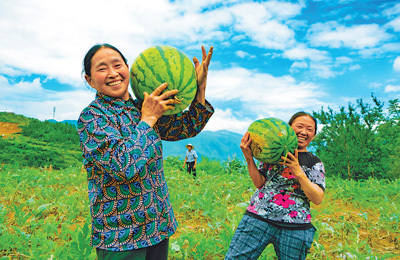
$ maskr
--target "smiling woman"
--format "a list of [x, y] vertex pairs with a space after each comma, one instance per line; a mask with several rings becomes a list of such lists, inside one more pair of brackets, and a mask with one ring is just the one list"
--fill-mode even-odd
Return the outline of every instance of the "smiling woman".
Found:
[[213, 108], [205, 99], [206, 79], [212, 52], [212, 47], [208, 55], [202, 47], [202, 64], [194, 57], [194, 63], [198, 85], [196, 98], [191, 104], [188, 111], [173, 115], [164, 115], [166, 111], [171, 110], [177, 101], [168, 97], [178, 94], [177, 90], [164, 91], [168, 84], [161, 84], [151, 94], [145, 93], [143, 101], [133, 100], [128, 91], [129, 81], [129, 70], [125, 57], [114, 47], [108, 44], [93, 46], [84, 58], [85, 79], [90, 86], [97, 90], [96, 99], [82, 111], [78, 121], [78, 131], [80, 135], [80, 143], [84, 160], [84, 166], [87, 171], [88, 189], [92, 219], [92, 228], [91, 245], [96, 248], [98, 259], [168, 259], [168, 239], [176, 232], [177, 224], [170, 201], [163, 169], [162, 144], [160, 140], [173, 141], [193, 137], [200, 133], [213, 113]]
[[101, 93], [117, 98], [121, 98], [125, 100], [129, 100], [129, 94], [128, 90], [129, 82], [129, 70], [126, 58], [114, 47], [105, 43], [104, 45], [98, 45], [92, 48], [92, 49], [85, 58], [84, 64], [85, 72], [85, 78], [89, 85]]
[[316, 229], [311, 222], [310, 201], [318, 205], [323, 201], [325, 186], [325, 173], [324, 166], [319, 158], [307, 151], [307, 147], [314, 137], [317, 129], [317, 122], [309, 113], [299, 112], [292, 116], [289, 122], [297, 137], [299, 149], [295, 150], [294, 154], [288, 153], [287, 158], [281, 157], [282, 161], [276, 164], [262, 162], [258, 169], [255, 164], [251, 147], [252, 140], [248, 131], [242, 138], [240, 146], [245, 157], [250, 177], [257, 190], [252, 197], [244, 215], [233, 237], [225, 259], [257, 259], [268, 244], [273, 243], [278, 259], [305, 259], [311, 246]]

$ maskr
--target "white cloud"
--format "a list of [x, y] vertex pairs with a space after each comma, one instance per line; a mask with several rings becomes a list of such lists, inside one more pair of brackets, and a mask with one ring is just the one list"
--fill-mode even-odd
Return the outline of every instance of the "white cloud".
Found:
[[369, 88], [374, 89], [379, 89], [383, 86], [382, 85], [381, 83], [373, 82], [374, 83], [370, 83], [368, 86]]
[[324, 61], [329, 59], [329, 55], [328, 52], [315, 49], [311, 48], [309, 48], [303, 44], [300, 44], [296, 46], [296, 47], [288, 49], [283, 52], [283, 57], [287, 58], [291, 60], [303, 60], [320, 61]]
[[398, 56], [394, 61], [393, 65], [393, 69], [396, 71], [400, 71], [400, 56]]
[[61, 92], [44, 89], [39, 78], [33, 79], [31, 82], [27, 81], [22, 81], [15, 83], [10, 83], [7, 78], [0, 75], [1, 96], [0, 97], [1, 110], [13, 111], [14, 113], [36, 118], [43, 120], [52, 118], [53, 114], [53, 107], [56, 107], [56, 120], [77, 119], [83, 108], [88, 105], [95, 96], [95, 92], [88, 89], [82, 88], [82, 90], [72, 91], [65, 91]]
[[355, 65], [351, 65], [349, 68], [350, 71], [358, 70], [362, 68], [359, 64], [353, 64]]
[[400, 3], [398, 3], [393, 6], [384, 10], [383, 13], [387, 16], [389, 17], [395, 15], [400, 14]]
[[387, 26], [391, 28], [396, 32], [400, 32], [400, 16], [396, 18], [387, 23]]
[[336, 57], [336, 63], [337, 65], [342, 64], [347, 64], [352, 62], [354, 61], [350, 58], [345, 56], [339, 56], [341, 57]]
[[324, 104], [318, 100], [325, 94], [318, 85], [306, 82], [297, 82], [293, 77], [289, 76], [275, 77], [269, 74], [240, 68], [232, 68], [227, 70], [213, 71], [209, 79], [206, 97], [212, 101], [228, 101], [237, 100], [242, 105], [241, 109], [250, 113], [258, 115], [267, 115], [272, 113], [283, 114], [284, 111], [289, 113], [300, 108], [308, 110], [314, 107], [319, 107]]
[[34, 79], [32, 82], [24, 81], [20, 81], [16, 83], [10, 83], [6, 77], [0, 75], [1, 93], [0, 100], [10, 100], [19, 99], [22, 101], [36, 99], [39, 97], [45, 98], [43, 94], [45, 92], [42, 86], [39, 78]]
[[248, 58], [246, 57], [251, 58], [256, 58], [256, 56], [254, 55], [252, 55], [246, 52], [242, 51], [238, 50], [240, 51], [236, 51], [235, 53], [238, 57], [243, 58]]
[[309, 68], [309, 64], [306, 62], [294, 62], [291, 66], [290, 71], [291, 73], [295, 73], [305, 69], [308, 69]]
[[387, 85], [385, 88], [385, 93], [394, 92], [400, 92], [400, 85]]
[[236, 115], [231, 111], [233, 110], [229, 109], [224, 110], [216, 108], [215, 112], [207, 124], [205, 128], [205, 130], [212, 131], [216, 131], [220, 130], [229, 129], [229, 131], [235, 132], [240, 134], [244, 134], [249, 126], [254, 120], [253, 119], [245, 118], [240, 118], [236, 113]]
[[307, 37], [313, 46], [326, 46], [332, 48], [337, 48], [346, 47], [354, 49], [361, 49], [374, 47], [386, 40], [391, 36], [376, 24], [361, 24], [350, 26], [342, 25], [335, 21], [313, 24], [308, 31]]
[[394, 42], [389, 42], [391, 43], [382, 44], [382, 45], [371, 48], [360, 50], [358, 52], [361, 56], [363, 58], [386, 57], [387, 53], [399, 53], [400, 51], [400, 43]]
[[285, 20], [289, 20], [299, 14], [300, 14], [302, 5], [273, 1], [269, 1], [264, 3], [246, 3], [233, 6], [230, 10], [235, 21], [234, 25], [235, 29], [243, 33], [252, 40], [253, 44], [260, 47], [281, 50], [293, 45], [296, 42], [294, 37], [295, 35], [294, 31], [289, 26], [285, 24]]
[[330, 57], [328, 52], [319, 50], [313, 48], [309, 48], [303, 44], [300, 44], [294, 48], [288, 49], [283, 52], [283, 57], [293, 60], [302, 61], [297, 63], [292, 64], [291, 72], [297, 72], [301, 69], [308, 69], [311, 74], [318, 77], [323, 78], [329, 78], [334, 76], [337, 74], [333, 70], [332, 62], [332, 58]]
[[[284, 23], [300, 14], [304, 5], [272, 1], [260, 3], [241, 3], [235, 0], [179, 1], [156, 0], [146, 1], [119, 1], [117, 7], [118, 15], [110, 19], [109, 0], [91, 0], [85, 1], [73, 0], [66, 2], [47, 0], [38, 1], [16, 0], [14, 1], [1, 1], [0, 9], [5, 10], [0, 17], [0, 37], [7, 40], [0, 42], [0, 72], [10, 76], [16, 75], [20, 71], [43, 75], [71, 85], [79, 85], [81, 81], [82, 59], [88, 49], [96, 43], [108, 42], [119, 48], [131, 62], [146, 48], [160, 43], [165, 44], [186, 46], [188, 50], [203, 43], [224, 42], [228, 44], [231, 39], [250, 40], [253, 45], [269, 48], [281, 49], [294, 43], [294, 31]], [[221, 29], [232, 26], [235, 31]]]

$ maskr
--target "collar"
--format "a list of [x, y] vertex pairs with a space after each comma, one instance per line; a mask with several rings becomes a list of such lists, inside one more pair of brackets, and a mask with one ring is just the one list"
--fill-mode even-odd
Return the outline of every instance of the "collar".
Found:
[[117, 110], [128, 109], [132, 108], [133, 107], [138, 107], [138, 100], [133, 100], [133, 99], [130, 93], [129, 95], [129, 99], [128, 100], [124, 100], [120, 98], [111, 97], [97, 91], [96, 96], [96, 100], [100, 100], [98, 101], [105, 107], [109, 108], [113, 108]]

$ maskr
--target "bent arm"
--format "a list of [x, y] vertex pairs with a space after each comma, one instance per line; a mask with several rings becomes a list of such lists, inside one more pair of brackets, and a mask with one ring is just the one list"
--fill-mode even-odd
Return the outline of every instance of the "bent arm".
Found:
[[253, 159], [249, 160], [246, 158], [247, 165], [249, 173], [255, 187], [259, 189], [260, 188], [264, 185], [265, 181], [265, 177], [262, 175], [260, 173]]
[[214, 112], [213, 106], [206, 101], [205, 106], [195, 99], [190, 106], [189, 110], [173, 115], [160, 117], [157, 123], [154, 127], [155, 131], [159, 134], [162, 140], [171, 141], [176, 141], [196, 136], [196, 135], [202, 131]]
[[318, 185], [310, 181], [310, 180], [302, 170], [296, 177], [299, 181], [302, 188], [304, 192], [310, 201], [315, 204], [318, 205], [323, 202], [324, 194], [324, 190]]
[[252, 140], [250, 139], [250, 135], [247, 131], [242, 138], [241, 141], [240, 147], [244, 156], [246, 160], [248, 171], [251, 178], [255, 187], [259, 189], [260, 188], [264, 185], [265, 181], [265, 176], [261, 175], [254, 161], [252, 153], [250, 146]]
[[80, 118], [78, 124], [78, 131], [80, 135], [80, 143], [83, 154], [85, 158], [86, 165], [93, 165], [100, 168], [109, 174], [113, 178], [120, 181], [124, 180], [131, 179], [137, 174], [145, 170], [145, 164], [150, 160], [155, 159], [161, 150], [161, 141], [156, 132], [145, 122], [141, 121], [135, 126], [130, 126], [134, 129], [129, 137], [122, 136], [121, 131], [118, 126], [108, 121], [106, 116], [98, 111], [88, 110]]

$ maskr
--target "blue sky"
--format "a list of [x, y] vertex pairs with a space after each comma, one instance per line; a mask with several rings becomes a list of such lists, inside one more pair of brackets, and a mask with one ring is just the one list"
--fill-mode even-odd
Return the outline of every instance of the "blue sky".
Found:
[[56, 108], [55, 119], [59, 121], [77, 119], [81, 110], [93, 100], [95, 93], [84, 81], [82, 74], [82, 59], [89, 48], [94, 44], [106, 42], [119, 48], [131, 64], [141, 51], [155, 45], [169, 45], [179, 48], [190, 57], [201, 57], [201, 44], [208, 48], [214, 45], [214, 53], [210, 67], [206, 97], [214, 107], [216, 111], [205, 130], [227, 130], [243, 134], [254, 120], [267, 117], [277, 117], [287, 121], [293, 113], [302, 110], [309, 112], [329, 107], [336, 109], [360, 98], [369, 103], [372, 93], [387, 104], [388, 100], [400, 98], [400, 2], [387, 0], [373, 1], [342, 0], [286, 1], [196, 0], [180, 1], [149, 0], [145, 1], [137, 0], [56, 1], [2, 0], [0, 6], [0, 109], [44, 120], [53, 118], [53, 108]]

